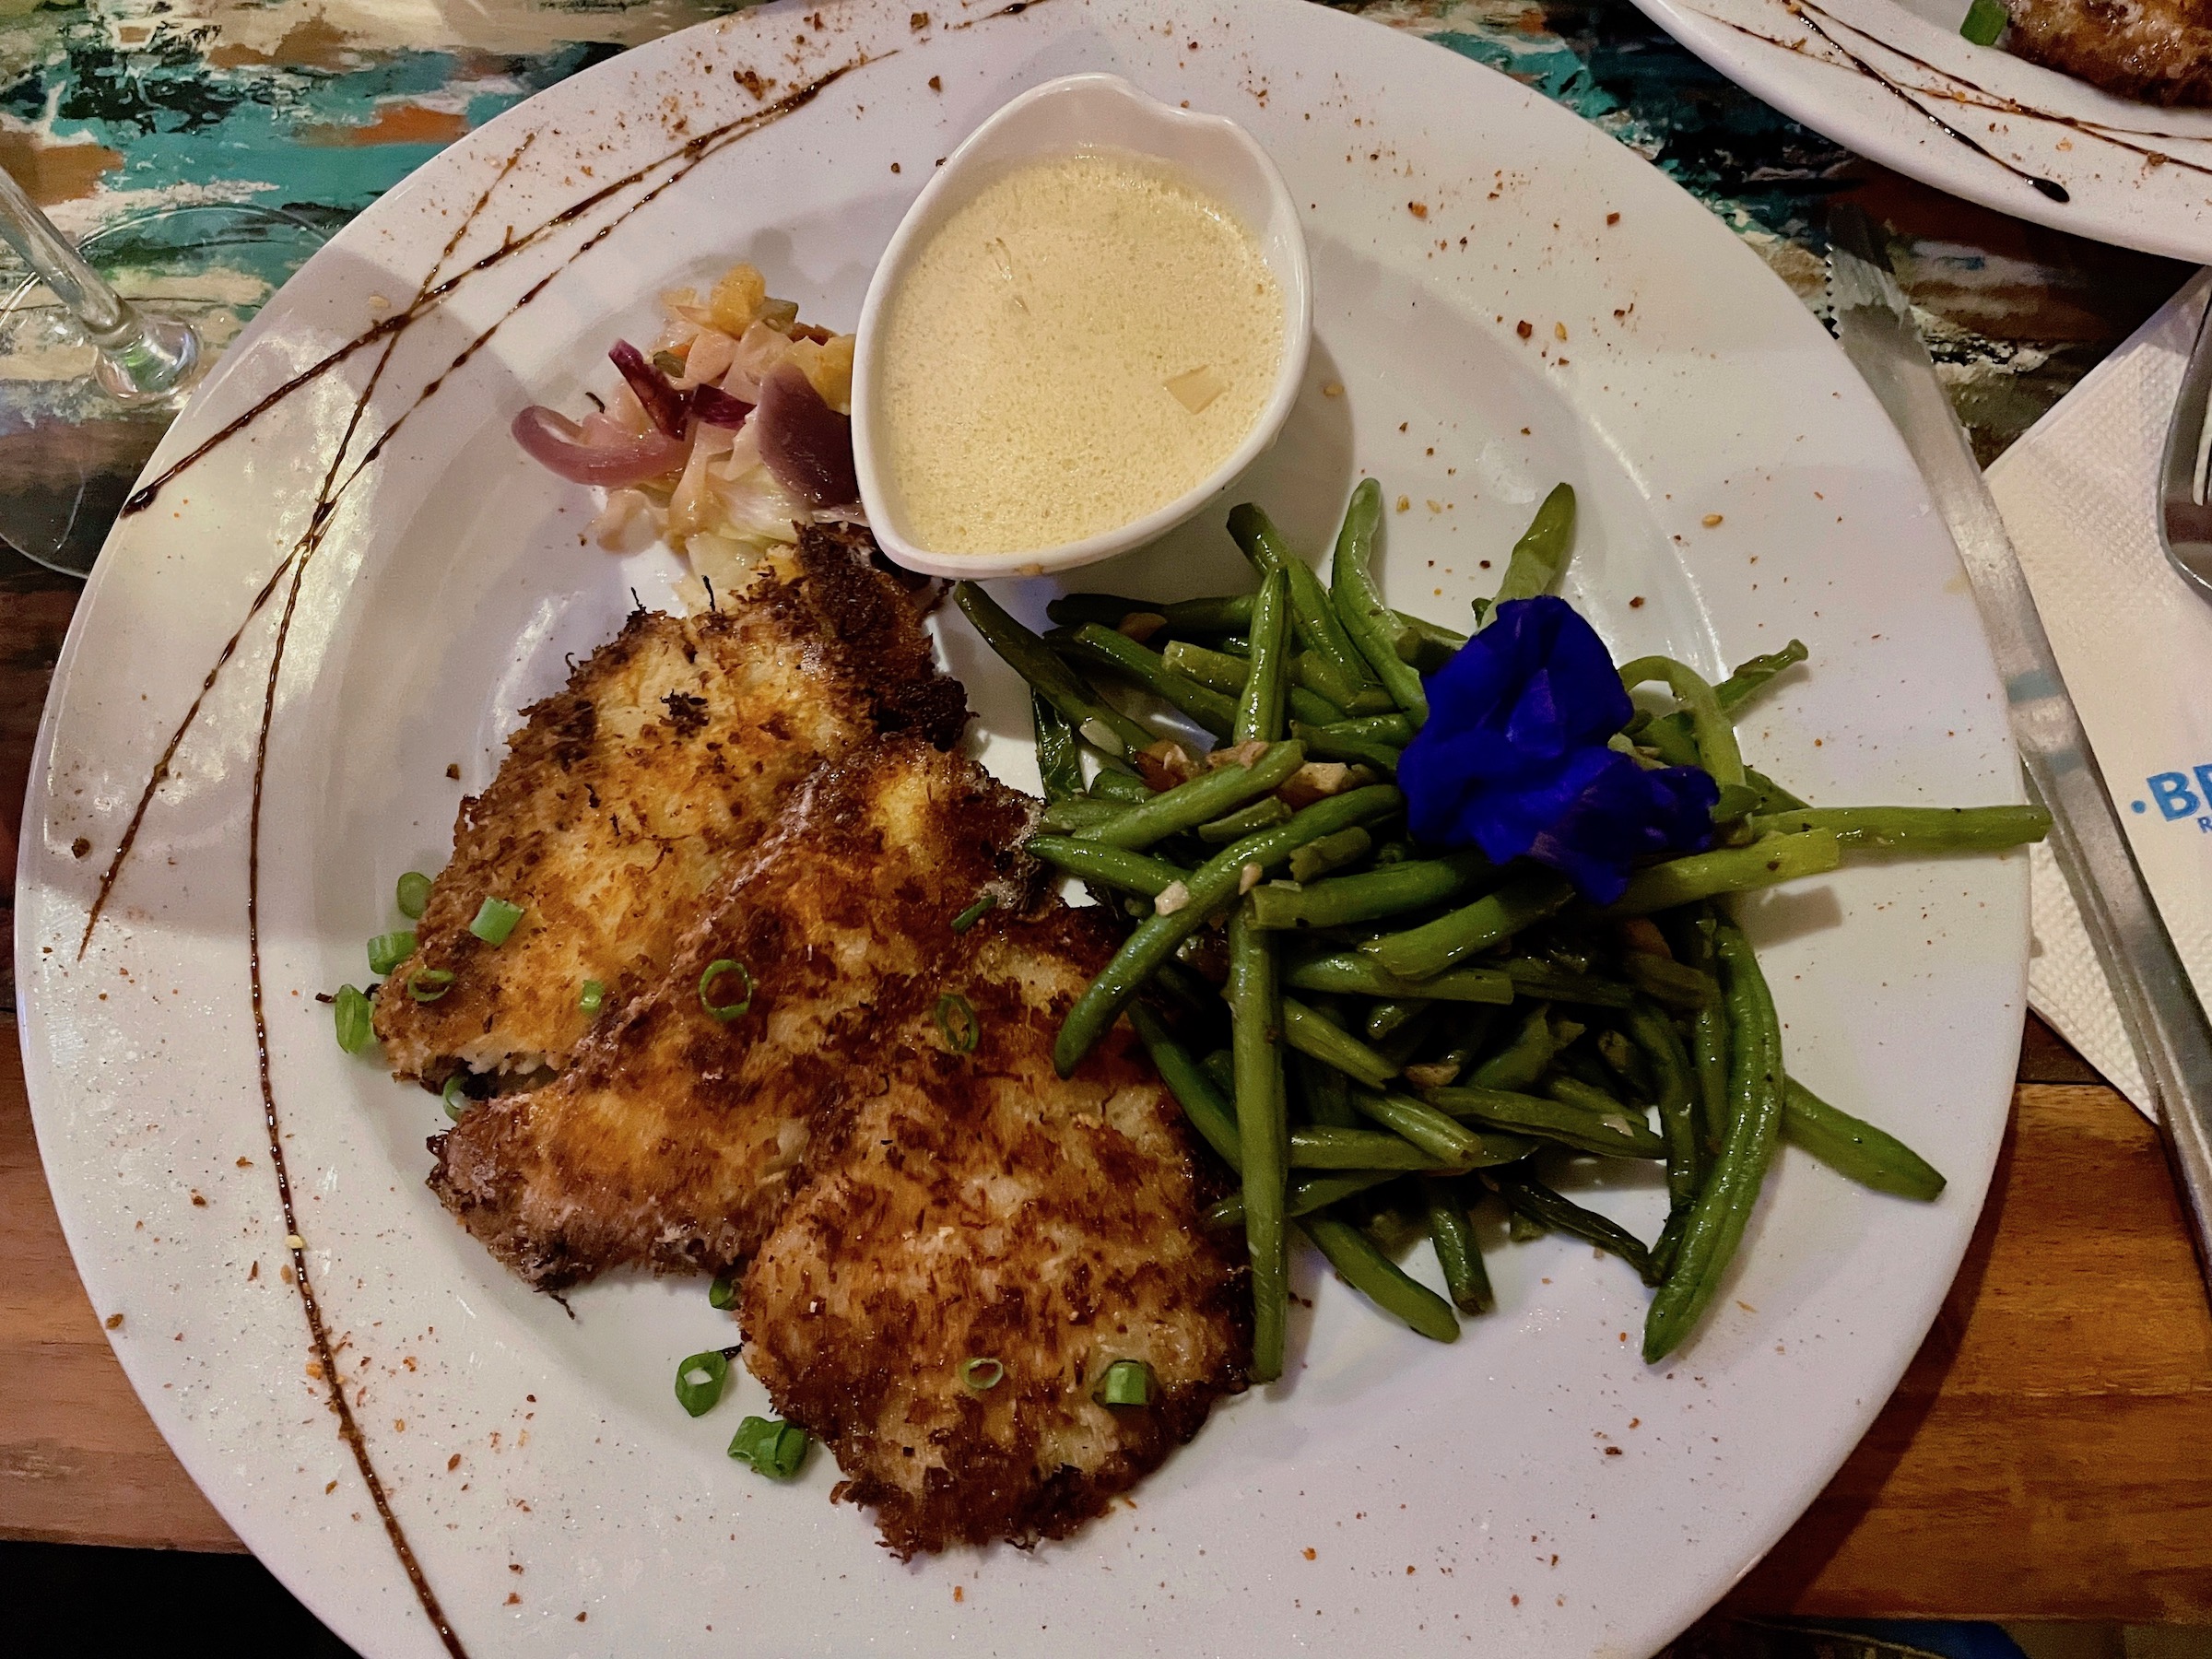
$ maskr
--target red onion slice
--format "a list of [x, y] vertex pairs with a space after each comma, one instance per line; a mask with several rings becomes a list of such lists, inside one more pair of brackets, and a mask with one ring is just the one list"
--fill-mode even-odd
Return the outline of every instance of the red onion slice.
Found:
[[514, 439], [526, 453], [558, 476], [576, 483], [618, 488], [670, 473], [684, 465], [687, 444], [658, 431], [616, 443], [594, 444], [584, 441], [584, 429], [556, 411], [542, 406], [530, 406], [518, 414], [510, 427]]
[[702, 383], [693, 388], [690, 393], [691, 413], [703, 423], [731, 429], [742, 428], [755, 407], [712, 384]]
[[758, 409], [759, 448], [763, 462], [779, 481], [818, 509], [851, 504], [859, 495], [849, 418], [830, 407], [797, 364], [786, 362], [776, 366], [764, 383]]
[[688, 399], [628, 341], [619, 339], [607, 354], [657, 428], [673, 440], [684, 437]]

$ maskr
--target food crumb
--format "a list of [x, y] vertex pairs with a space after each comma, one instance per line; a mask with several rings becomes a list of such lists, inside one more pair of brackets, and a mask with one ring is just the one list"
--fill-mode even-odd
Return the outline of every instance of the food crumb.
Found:
[[1429, 209], [1426, 203], [1416, 201], [1408, 201], [1407, 209], [1411, 215], [1417, 218], [1425, 220], [1428, 216]]
[[1410, 507], [1410, 500], [1408, 496], [1402, 494], [1395, 500], [1395, 511], [1402, 513], [1408, 511]]
[[1324, 384], [1321, 389], [1324, 396], [1332, 398], [1342, 397], [1345, 389], [1341, 382], [1332, 381]]
[[1633, 595], [1629, 602], [1630, 608], [1641, 608], [1646, 602], [1645, 597], [1641, 595]]
[[[1534, 332], [1532, 324], [1526, 320], [1523, 320], [1516, 324], [1515, 331], [1518, 336], [1524, 340], [1531, 338]], [[1524, 429], [1524, 434], [1527, 429]]]
[[446, 1465], [448, 1472], [453, 1472], [458, 1468], [462, 1460], [460, 1453], [456, 1453], [451, 1455]]
[[511, 1606], [519, 1605], [521, 1600], [518, 1593], [511, 1592], [504, 1605]]
[[1605, 221], [1607, 226], [1614, 226], [1619, 223], [1621, 217], [1620, 213], [1617, 211], [1611, 211], [1606, 214]]
[[928, 80], [927, 84], [932, 92], [942, 92], [942, 83], [941, 76], [934, 75]]
[[1310, 1561], [1317, 1559], [1317, 1550], [1312, 1547], [1307, 1547], [1302, 1552], [1304, 1559]]
[[459, 781], [461, 774], [460, 768], [457, 762], [449, 764], [445, 770], [445, 775], [449, 780]]
[[1441, 504], [1432, 498], [1425, 499], [1425, 505], [1429, 511], [1434, 513], [1443, 511]]
[[964, 1586], [956, 1584], [953, 1590], [953, 1599], [956, 1604], [964, 1602]]
[[1710, 528], [1718, 526], [1724, 523], [1724, 515], [1717, 512], [1705, 514], [1700, 522], [1704, 527]]
[[91, 849], [91, 843], [88, 838], [79, 836], [71, 842], [72, 856], [80, 860], [88, 855]]
[[1613, 1445], [1609, 1445], [1604, 1448], [1604, 1454], [1610, 1456], [1618, 1456], [1623, 1454], [1622, 1448]]
[[124, 1322], [124, 1315], [119, 1312], [108, 1316], [104, 1324], [107, 1330], [113, 1331], [121, 1328]]
[[1568, 331], [1563, 322], [1555, 322], [1553, 333], [1556, 338], [1563, 343], [1569, 338]]
[[901, 170], [900, 164], [894, 160], [890, 165], [890, 171], [893, 174], [897, 174], [900, 173]]

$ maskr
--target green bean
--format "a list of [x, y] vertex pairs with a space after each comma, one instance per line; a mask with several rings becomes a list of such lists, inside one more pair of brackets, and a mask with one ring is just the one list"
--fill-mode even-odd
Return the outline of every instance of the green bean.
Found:
[[1401, 712], [1343, 719], [1322, 724], [1322, 729], [1331, 735], [1373, 742], [1394, 748], [1401, 748], [1411, 740], [1415, 729], [1408, 716]]
[[1696, 1116], [1695, 1088], [1689, 1058], [1673, 1021], [1655, 1006], [1641, 1002], [1628, 1012], [1628, 1032], [1648, 1059], [1653, 1073], [1653, 1092], [1662, 1135], [1665, 1141], [1670, 1214], [1686, 1217], [1701, 1185], [1705, 1160]]
[[1371, 1005], [1364, 1022], [1365, 1034], [1371, 1041], [1381, 1042], [1411, 1020], [1434, 1006], [1430, 999], [1408, 998], [1402, 1000], [1384, 1000]]
[[1154, 898], [1178, 881], [1187, 880], [1188, 873], [1166, 860], [1080, 838], [1041, 834], [1031, 836], [1024, 846], [1030, 853], [1058, 869], [1100, 885]]
[[1550, 1065], [1559, 1045], [1551, 1028], [1547, 1006], [1539, 1006], [1529, 1014], [1506, 1047], [1479, 1065], [1467, 1081], [1478, 1088], [1519, 1093], [1534, 1087]]
[[1280, 1004], [1284, 1040], [1294, 1049], [1372, 1087], [1379, 1087], [1397, 1074], [1398, 1066], [1308, 1005], [1285, 997]]
[[1106, 967], [1077, 997], [1054, 1042], [1054, 1063], [1061, 1075], [1067, 1076], [1104, 1035], [1158, 963], [1166, 959], [1213, 914], [1236, 899], [1249, 865], [1263, 871], [1288, 859], [1296, 849], [1323, 837], [1399, 808], [1404, 797], [1393, 787], [1379, 785], [1331, 796], [1301, 810], [1288, 823], [1224, 847], [1183, 880], [1182, 902], [1140, 923]]
[[1248, 673], [1237, 700], [1233, 739], [1240, 745], [1255, 741], [1277, 743], [1283, 737], [1288, 684], [1288, 587], [1287, 575], [1279, 571], [1265, 574], [1253, 609], [1250, 634], [1253, 648]]
[[960, 581], [952, 590], [957, 604], [988, 645], [1036, 690], [1046, 698], [1083, 736], [1104, 752], [1117, 754], [1147, 747], [1157, 740], [1155, 735], [1097, 696], [1040, 638], [1011, 617], [976, 582]]
[[1551, 1230], [1576, 1236], [1627, 1261], [1648, 1285], [1660, 1283], [1650, 1251], [1632, 1234], [1598, 1213], [1573, 1203], [1557, 1191], [1527, 1175], [1502, 1173], [1491, 1179], [1512, 1210]]
[[1762, 798], [1756, 811], [1769, 814], [1806, 808], [1807, 804], [1757, 770], [1746, 766], [1746, 782], [1761, 793]]
[[1695, 853], [1633, 872], [1622, 896], [1600, 912], [1611, 916], [1648, 914], [1703, 899], [1748, 890], [1834, 870], [1841, 862], [1841, 847], [1831, 830], [1815, 830], [1797, 834], [1771, 836], [1747, 845]]
[[[1289, 1184], [1285, 1208], [1287, 1219], [1303, 1217], [1371, 1189], [1406, 1178], [1408, 1171], [1407, 1170], [1331, 1171], [1294, 1176]], [[1241, 1230], [1243, 1223], [1243, 1201], [1241, 1193], [1232, 1193], [1214, 1204], [1202, 1218], [1202, 1224], [1217, 1230]]]
[[[1713, 688], [1715, 698], [1721, 709], [1732, 714], [1762, 687], [1788, 668], [1807, 659], [1809, 653], [1803, 643], [1793, 639], [1783, 651], [1756, 656], [1738, 665], [1728, 677]], [[1696, 747], [1688, 712], [1677, 712], [1654, 720], [1635, 735], [1638, 743], [1660, 750], [1668, 764], [1696, 764]], [[1747, 781], [1756, 776], [1747, 770]], [[1759, 786], [1769, 787], [1762, 779]]]
[[1259, 795], [1268, 794], [1287, 782], [1305, 762], [1305, 748], [1294, 740], [1272, 743], [1249, 765], [1232, 764], [1216, 767], [1139, 805], [1126, 807], [1112, 818], [1080, 828], [1078, 837], [1136, 851], [1210, 821]]
[[1664, 919], [1662, 926], [1680, 965], [1703, 975], [1712, 985], [1712, 994], [1690, 1016], [1689, 1047], [1698, 1087], [1700, 1130], [1708, 1154], [1718, 1154], [1724, 1137], [1728, 1120], [1728, 1068], [1731, 1040], [1727, 1014], [1717, 984], [1712, 934], [1716, 925], [1709, 906], [1699, 906], [1695, 912], [1682, 911]]
[[1423, 1176], [1420, 1184], [1429, 1232], [1453, 1303], [1461, 1312], [1472, 1315], [1491, 1312], [1495, 1305], [1495, 1296], [1480, 1252], [1474, 1226], [1454, 1183], [1440, 1177]]
[[1700, 765], [1723, 790], [1746, 784], [1745, 770], [1733, 724], [1720, 704], [1712, 686], [1687, 665], [1665, 655], [1649, 655], [1622, 665], [1619, 672], [1623, 686], [1630, 690], [1648, 680], [1664, 680], [1689, 715], [1693, 738]]
[[1291, 723], [1293, 735], [1306, 744], [1310, 752], [1318, 759], [1369, 765], [1385, 775], [1394, 776], [1403, 752], [1400, 747], [1363, 737], [1343, 735], [1339, 725], [1318, 725], [1300, 721]]
[[1400, 999], [1412, 998], [1501, 1005], [1512, 1002], [1514, 988], [1505, 974], [1488, 968], [1457, 968], [1423, 981], [1406, 980], [1383, 971], [1370, 958], [1357, 952], [1344, 952], [1302, 960], [1289, 968], [1285, 983], [1298, 990]]
[[1392, 712], [1396, 705], [1387, 691], [1371, 683], [1347, 688], [1324, 658], [1312, 651], [1299, 651], [1290, 659], [1290, 673], [1293, 683], [1306, 690], [1310, 695], [1341, 711], [1337, 718], [1366, 717]]
[[1589, 975], [1566, 972], [1528, 958], [1513, 958], [1503, 965], [1517, 996], [1626, 1009], [1634, 1000], [1634, 989], [1628, 984]]
[[1352, 828], [1322, 839], [1299, 849], [1288, 861], [1291, 878], [1302, 883], [1316, 879], [1329, 871], [1355, 862], [1365, 856], [1373, 845], [1372, 838], [1365, 829]]
[[1235, 1087], [1234, 1056], [1229, 1049], [1221, 1048], [1208, 1053], [1200, 1063], [1201, 1070], [1224, 1100], [1232, 1100]]
[[1343, 1073], [1296, 1051], [1289, 1057], [1290, 1074], [1304, 1106], [1307, 1121], [1316, 1126], [1349, 1128], [1358, 1127], [1358, 1117], [1349, 1101], [1349, 1082]]
[[1454, 1166], [1396, 1135], [1369, 1128], [1312, 1125], [1291, 1130], [1288, 1138], [1288, 1160], [1292, 1168], [1340, 1171], [1389, 1169], [1402, 1172], [1470, 1167], [1465, 1165]]
[[1131, 1020], [1166, 1085], [1200, 1136], [1234, 1170], [1241, 1167], [1241, 1130], [1234, 1107], [1219, 1094], [1196, 1061], [1171, 1036], [1164, 1023], [1153, 1010], [1140, 1004], [1131, 1009]]
[[1262, 575], [1278, 569], [1286, 573], [1294, 628], [1300, 644], [1317, 658], [1318, 674], [1303, 682], [1349, 712], [1359, 688], [1373, 682], [1365, 660], [1350, 641], [1312, 569], [1288, 549], [1266, 513], [1252, 503], [1233, 507], [1227, 521], [1230, 535]]
[[1793, 1077], [1787, 1077], [1782, 1135], [1851, 1180], [1878, 1191], [1924, 1201], [1936, 1199], [1947, 1183], [1944, 1176], [1901, 1141], [1823, 1100]]
[[1092, 799], [1110, 801], [1119, 805], [1135, 805], [1152, 800], [1155, 793], [1140, 777], [1129, 772], [1101, 770], [1093, 778], [1086, 793]]
[[1268, 794], [1235, 811], [1199, 826], [1196, 831], [1201, 841], [1209, 844], [1222, 844], [1288, 821], [1293, 815], [1291, 807], [1277, 794]]
[[1658, 1079], [1653, 1065], [1640, 1046], [1622, 1030], [1614, 1025], [1596, 1031], [1594, 1046], [1611, 1077], [1606, 1085], [1608, 1093], [1616, 1092], [1611, 1078], [1626, 1088], [1627, 1098], [1639, 1102], [1656, 1102]]
[[1531, 598], [1547, 592], [1565, 568], [1572, 539], [1576, 514], [1575, 494], [1570, 486], [1562, 482], [1547, 496], [1527, 529], [1513, 547], [1506, 571], [1483, 618], [1494, 615], [1495, 606], [1512, 600]]
[[[1241, 657], [1177, 640], [1168, 645], [1162, 654], [1164, 667], [1215, 691], [1235, 698], [1242, 693], [1249, 675], [1249, 653]], [[1290, 717], [1313, 724], [1336, 724], [1346, 720], [1344, 710], [1320, 695], [1294, 683], [1287, 686], [1287, 700]]]
[[1489, 895], [1423, 925], [1361, 945], [1360, 949], [1386, 971], [1406, 978], [1422, 979], [1438, 974], [1469, 954], [1486, 947], [1562, 909], [1574, 895], [1574, 886], [1564, 877], [1549, 869], [1535, 868], [1515, 875]]
[[1669, 958], [1637, 950], [1623, 952], [1622, 965], [1629, 981], [1652, 999], [1671, 1007], [1692, 1011], [1720, 1005], [1719, 988], [1710, 975]]
[[1149, 614], [1161, 616], [1170, 632], [1237, 632], [1249, 624], [1253, 595], [1242, 594], [1203, 597], [1163, 604], [1101, 594], [1062, 594], [1048, 604], [1047, 614], [1054, 623], [1074, 626], [1094, 622], [1115, 628], [1131, 614]]
[[1386, 1039], [1378, 1041], [1373, 1045], [1384, 1060], [1402, 1073], [1406, 1064], [1425, 1046], [1438, 1026], [1442, 1009], [1441, 1006], [1432, 1004], [1418, 1012]]
[[1076, 831], [1112, 822], [1133, 809], [1129, 804], [1076, 794], [1049, 803], [1039, 816], [1038, 826], [1046, 834]]
[[1453, 1342], [1459, 1334], [1458, 1320], [1450, 1304], [1402, 1271], [1361, 1230], [1338, 1217], [1316, 1213], [1299, 1223], [1338, 1274], [1377, 1307], [1405, 1323], [1418, 1334], [1441, 1342]]
[[1395, 1091], [1354, 1089], [1349, 1097], [1355, 1109], [1412, 1144], [1439, 1163], [1461, 1171], [1512, 1162], [1528, 1154], [1529, 1142], [1512, 1135], [1484, 1135], [1472, 1131], [1427, 1102]]
[[1397, 653], [1399, 629], [1373, 578], [1369, 565], [1382, 512], [1380, 484], [1371, 477], [1360, 481], [1352, 493], [1334, 552], [1331, 577], [1331, 598], [1342, 628], [1374, 676], [1416, 728], [1425, 723], [1429, 709], [1419, 673]]
[[1031, 690], [1032, 714], [1040, 771], [1046, 799], [1054, 801], [1084, 794], [1082, 764], [1074, 728], [1061, 711], [1040, 691]]
[[1118, 632], [1096, 624], [1085, 624], [1047, 642], [1056, 650], [1117, 674], [1170, 704], [1219, 738], [1228, 736], [1235, 723], [1234, 700], [1168, 670], [1160, 654]]
[[1495, 868], [1480, 853], [1463, 853], [1438, 859], [1401, 864], [1353, 875], [1338, 876], [1300, 887], [1270, 885], [1253, 892], [1255, 918], [1261, 926], [1275, 929], [1335, 927], [1385, 917], [1453, 900], [1492, 874]]
[[[1513, 1133], [1535, 1136], [1602, 1156], [1660, 1159], [1665, 1155], [1665, 1142], [1614, 1102], [1609, 1110], [1596, 1110], [1577, 1100], [1542, 1098], [1480, 1086], [1461, 1086], [1423, 1091], [1427, 1101], [1453, 1117], [1471, 1117]], [[1548, 1087], [1557, 1088], [1561, 1081], [1556, 1077]]]
[[1732, 1110], [1725, 1142], [1693, 1206], [1665, 1280], [1648, 1311], [1642, 1349], [1647, 1363], [1661, 1359], [1687, 1337], [1714, 1297], [1740, 1241], [1772, 1159], [1783, 1113], [1784, 1090], [1779, 1025], [1766, 983], [1748, 943], [1735, 925], [1723, 922], [1716, 926], [1715, 944], [1732, 1030], [1730, 1088]]
[[1281, 1375], [1288, 1314], [1288, 1257], [1284, 1211], [1289, 1152], [1281, 1037], [1284, 1022], [1279, 1007], [1273, 942], [1253, 925], [1241, 906], [1231, 914], [1229, 928], [1230, 971], [1226, 994], [1230, 1011], [1246, 1237], [1253, 1299], [1253, 1380], [1269, 1382]]
[[1895, 807], [1810, 808], [1754, 816], [1747, 821], [1753, 833], [1799, 833], [1819, 830], [1834, 833], [1845, 848], [1918, 853], [1994, 851], [2041, 841], [2051, 826], [2051, 816], [2042, 806], [2023, 805], [1978, 807]]

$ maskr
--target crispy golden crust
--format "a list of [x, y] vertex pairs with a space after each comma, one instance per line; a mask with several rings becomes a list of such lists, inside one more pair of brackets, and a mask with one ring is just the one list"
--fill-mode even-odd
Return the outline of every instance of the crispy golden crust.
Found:
[[[985, 918], [942, 969], [942, 985], [972, 1004], [979, 1035], [972, 1053], [959, 1053], [932, 1011], [882, 1033], [891, 1075], [809, 1162], [810, 1184], [791, 1205], [748, 1269], [741, 1302], [747, 1361], [782, 1414], [826, 1441], [846, 1477], [837, 1495], [873, 1509], [887, 1544], [903, 1557], [957, 1543], [1065, 1536], [1196, 1433], [1216, 1398], [1240, 1388], [1249, 1352], [1248, 1305], [1230, 1258], [1198, 1223], [1206, 1197], [1182, 1116], [1124, 1027], [1066, 1081], [1053, 1069], [1052, 1039], [1076, 994], [1113, 952], [1112, 932], [1097, 913], [1054, 905], [1038, 918]], [[1156, 1381], [1148, 1406], [1108, 1409], [1091, 1397], [1105, 1367], [1122, 1358], [1147, 1361]], [[996, 1359], [1005, 1376], [983, 1393], [963, 1385], [960, 1366], [969, 1358]]]
[[2018, 55], [2077, 76], [2118, 96], [2169, 105], [2212, 105], [2212, 0], [2008, 0], [2012, 27], [2006, 46]]
[[[786, 1200], [816, 1125], [884, 1087], [884, 1040], [935, 994], [955, 935], [949, 921], [985, 889], [1014, 912], [1033, 902], [1038, 872], [1017, 850], [1033, 804], [994, 782], [971, 761], [904, 736], [874, 743], [817, 774], [794, 799], [772, 841], [728, 880], [655, 987], [593, 1032], [564, 1076], [544, 1088], [484, 1102], [430, 1145], [440, 1159], [429, 1183], [473, 1233], [532, 1284], [556, 1290], [619, 1265], [718, 1272], [757, 1247]], [[712, 962], [742, 962], [754, 982], [747, 1014], [724, 1022], [705, 1011], [699, 981]], [[725, 973], [712, 988], [717, 1004], [739, 1000], [744, 978]]]
[[[935, 670], [920, 623], [924, 599], [874, 563], [865, 533], [814, 529], [743, 598], [688, 619], [641, 611], [579, 668], [565, 691], [531, 708], [492, 786], [461, 806], [453, 860], [436, 879], [413, 956], [396, 970], [376, 1005], [375, 1026], [395, 1074], [437, 1083], [457, 1067], [513, 1074], [565, 1065], [592, 1023], [579, 1002], [586, 980], [604, 984], [603, 1019], [657, 982], [718, 877], [759, 847], [787, 794], [818, 765], [884, 732], [911, 732], [943, 748], [956, 743], [967, 717], [962, 688]], [[487, 895], [522, 905], [525, 916], [504, 946], [486, 947], [466, 930]], [[422, 1004], [405, 994], [409, 975], [427, 968], [455, 975], [443, 996]]]

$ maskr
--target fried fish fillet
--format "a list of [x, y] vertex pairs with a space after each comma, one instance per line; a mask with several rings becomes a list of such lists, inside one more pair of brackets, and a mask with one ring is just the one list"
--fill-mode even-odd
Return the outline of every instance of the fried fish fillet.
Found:
[[2212, 105], [2212, 0], [2007, 0], [2012, 28], [2006, 45], [2018, 55], [2080, 78], [2118, 96], [2169, 105]]
[[[566, 690], [532, 707], [490, 788], [461, 805], [453, 856], [432, 888], [414, 954], [395, 970], [376, 1002], [375, 1029], [395, 1074], [437, 1082], [457, 1068], [519, 1075], [564, 1065], [592, 1024], [579, 994], [596, 980], [607, 1016], [660, 980], [680, 937], [697, 923], [710, 888], [768, 834], [787, 794], [818, 766], [886, 732], [910, 732], [943, 748], [956, 743], [967, 719], [963, 688], [935, 669], [920, 619], [926, 599], [877, 564], [865, 532], [812, 528], [740, 598], [688, 619], [638, 610], [618, 636], [578, 668]], [[482, 901], [493, 896], [523, 908], [520, 925], [496, 948], [469, 933]], [[406, 989], [426, 970], [453, 976], [433, 1001], [420, 1001]]]
[[[1053, 904], [1041, 917], [985, 918], [941, 968], [943, 994], [965, 999], [882, 1032], [888, 1087], [866, 1098], [809, 1163], [810, 1181], [752, 1261], [740, 1304], [747, 1361], [782, 1414], [827, 1443], [845, 1477], [835, 1495], [874, 1509], [885, 1542], [902, 1557], [955, 1544], [1066, 1536], [1196, 1433], [1216, 1398], [1239, 1389], [1249, 1357], [1249, 1300], [1229, 1253], [1198, 1222], [1207, 1192], [1181, 1113], [1124, 1027], [1067, 1081], [1052, 1065], [1053, 1038], [1071, 1002], [1114, 948], [1100, 913]], [[1147, 1405], [1109, 1408], [1093, 1397], [1108, 1366], [1142, 1360], [1152, 1373]], [[990, 1388], [971, 1387], [961, 1369], [971, 1359], [994, 1361], [1002, 1373]]]
[[[655, 987], [590, 1035], [565, 1073], [544, 1088], [483, 1101], [430, 1145], [439, 1157], [429, 1184], [492, 1253], [535, 1286], [558, 1291], [618, 1265], [712, 1273], [735, 1265], [760, 1243], [787, 1199], [816, 1129], [886, 1087], [888, 1045], [915, 1015], [932, 1008], [963, 936], [949, 923], [984, 892], [1015, 914], [1034, 904], [1040, 872], [1018, 848], [1034, 806], [966, 759], [911, 736], [874, 742], [818, 771], [794, 798], [772, 841], [727, 878]], [[716, 1019], [700, 984], [715, 963], [734, 963], [712, 982], [712, 999], [724, 1008], [751, 994], [742, 1016]]]

